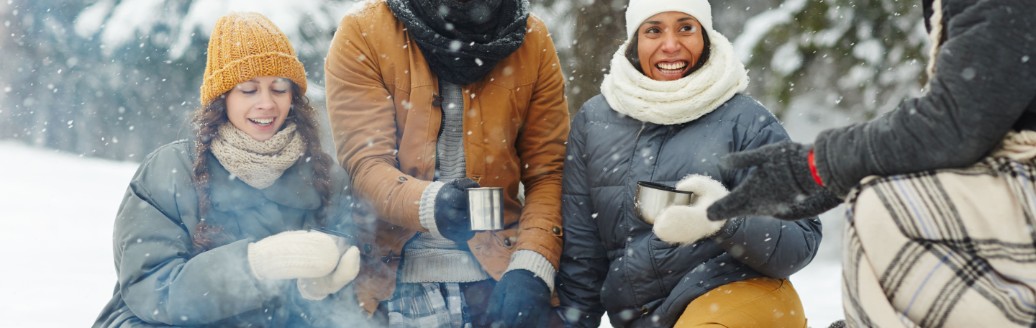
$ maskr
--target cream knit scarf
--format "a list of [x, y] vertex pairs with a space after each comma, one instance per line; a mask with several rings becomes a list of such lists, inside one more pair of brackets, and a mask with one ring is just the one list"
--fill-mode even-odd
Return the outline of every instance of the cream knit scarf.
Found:
[[287, 124], [283, 129], [266, 141], [260, 141], [256, 140], [231, 124], [227, 123], [220, 126], [211, 146], [212, 152], [220, 163], [233, 175], [254, 188], [263, 189], [270, 186], [282, 175], [284, 171], [295, 163], [304, 154], [304, 143], [300, 135], [296, 131], [296, 125], [292, 123]]
[[678, 80], [670, 81], [659, 81], [653, 80], [637, 70], [624, 55], [629, 42], [624, 43], [614, 54], [610, 64], [611, 70], [604, 78], [601, 87], [601, 92], [613, 110], [639, 120], [662, 125], [680, 124], [692, 121], [714, 110], [738, 93], [746, 89], [748, 84], [748, 76], [744, 66], [735, 55], [731, 43], [721, 34], [711, 29], [707, 30], [711, 44], [711, 55], [704, 65], [696, 71]]

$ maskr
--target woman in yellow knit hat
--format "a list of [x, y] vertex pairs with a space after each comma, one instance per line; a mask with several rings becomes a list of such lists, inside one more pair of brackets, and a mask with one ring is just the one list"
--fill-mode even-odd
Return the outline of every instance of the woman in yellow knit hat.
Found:
[[357, 308], [346, 287], [358, 273], [359, 254], [349, 237], [352, 225], [346, 174], [320, 148], [315, 113], [305, 96], [306, 73], [287, 37], [264, 16], [253, 13], [234, 13], [220, 18], [211, 36], [200, 98], [202, 106], [194, 112], [195, 138], [162, 146], [146, 158], [130, 183], [115, 221], [113, 248], [118, 281], [113, 296], [93, 326], [97, 327], [146, 326], [248, 326], [287, 327], [340, 326], [351, 319], [349, 307]]

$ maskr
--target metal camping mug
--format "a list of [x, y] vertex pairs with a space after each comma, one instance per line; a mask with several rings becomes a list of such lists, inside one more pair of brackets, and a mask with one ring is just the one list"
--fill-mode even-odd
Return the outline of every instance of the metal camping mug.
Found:
[[503, 188], [499, 187], [481, 187], [468, 189], [469, 209], [471, 228], [472, 231], [501, 230], [503, 227], [503, 201], [502, 196]]
[[642, 219], [649, 223], [654, 223], [655, 220], [662, 211], [669, 206], [678, 205], [691, 205], [696, 199], [696, 195], [691, 192], [679, 190], [660, 183], [645, 181], [638, 181], [638, 185], [635, 198], [635, 205]]

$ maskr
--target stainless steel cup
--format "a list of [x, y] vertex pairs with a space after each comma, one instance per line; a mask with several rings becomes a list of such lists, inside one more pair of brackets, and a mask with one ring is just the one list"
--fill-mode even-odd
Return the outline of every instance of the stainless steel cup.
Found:
[[678, 190], [672, 187], [658, 183], [646, 181], [639, 181], [635, 201], [635, 205], [642, 219], [649, 223], [654, 223], [659, 214], [668, 206], [677, 205], [690, 205], [695, 201], [696, 197], [692, 192]]
[[501, 230], [503, 227], [503, 188], [499, 187], [468, 188], [470, 222], [472, 231]]

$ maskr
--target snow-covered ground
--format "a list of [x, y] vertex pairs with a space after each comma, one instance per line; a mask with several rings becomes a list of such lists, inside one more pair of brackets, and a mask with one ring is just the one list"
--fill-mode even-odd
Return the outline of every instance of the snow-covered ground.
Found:
[[123, 193], [137, 165], [85, 158], [53, 151], [31, 148], [6, 141], [0, 143], [0, 200], [3, 206], [0, 222], [0, 316], [8, 327], [88, 327], [113, 293], [115, 275], [112, 254], [112, 223]]
[[[111, 295], [115, 278], [111, 248], [112, 222], [121, 198], [137, 164], [101, 160], [29, 147], [9, 141], [0, 141], [0, 201], [4, 205], [0, 217], [0, 315], [6, 327], [89, 327]], [[832, 249], [837, 248], [839, 230], [827, 229], [821, 255], [815, 262], [792, 278], [803, 301], [811, 327], [824, 327], [842, 317], [841, 305], [840, 268]], [[824, 217], [825, 224], [840, 219], [836, 211]]]

